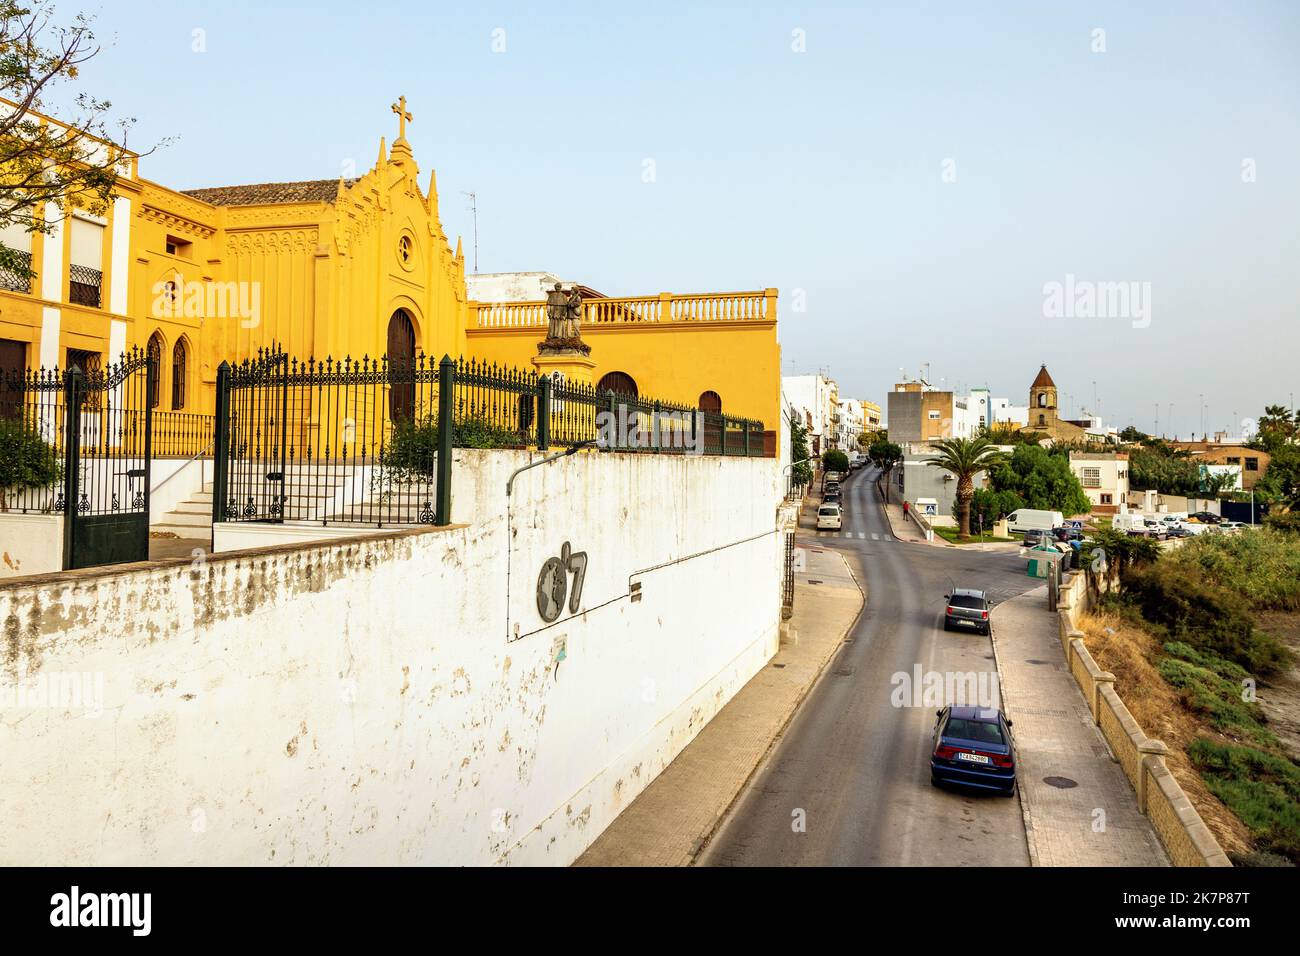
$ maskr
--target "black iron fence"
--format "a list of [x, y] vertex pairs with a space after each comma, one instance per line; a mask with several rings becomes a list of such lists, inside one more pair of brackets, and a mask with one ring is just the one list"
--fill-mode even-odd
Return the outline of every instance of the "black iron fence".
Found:
[[603, 451], [758, 456], [765, 454], [763, 423], [642, 397], [599, 392], [590, 385], [469, 359], [435, 361], [422, 354], [411, 359], [297, 360], [273, 348], [234, 367], [223, 363], [218, 373], [214, 521], [357, 523], [377, 526], [450, 522], [451, 448], [571, 448], [588, 444]]
[[215, 417], [207, 414], [154, 410], [152, 416], [152, 449], [154, 457], [194, 457], [210, 453], [214, 442], [214, 427]]
[[9, 512], [60, 514], [64, 517], [64, 569], [145, 559], [148, 551], [151, 411], [146, 397], [157, 368], [142, 350], [132, 349], [117, 364], [60, 370], [8, 370], [0, 379], [0, 508]]

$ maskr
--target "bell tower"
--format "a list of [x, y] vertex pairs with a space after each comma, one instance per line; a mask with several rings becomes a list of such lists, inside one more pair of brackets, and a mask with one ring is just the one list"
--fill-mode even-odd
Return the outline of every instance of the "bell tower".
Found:
[[1058, 408], [1057, 388], [1044, 363], [1031, 385], [1029, 400], [1029, 425], [1033, 428], [1051, 428], [1056, 424]]

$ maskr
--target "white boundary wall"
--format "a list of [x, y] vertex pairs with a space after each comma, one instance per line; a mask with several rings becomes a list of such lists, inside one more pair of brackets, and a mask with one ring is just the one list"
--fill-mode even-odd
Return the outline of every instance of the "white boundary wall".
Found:
[[[6, 785], [0, 792], [0, 864], [568, 864], [589, 844], [776, 651], [780, 606], [779, 466], [776, 460], [582, 454], [521, 475], [507, 517], [504, 489], [508, 473], [535, 453], [458, 451], [455, 514], [482, 518], [472, 525], [215, 555], [197, 567], [186, 559], [130, 569], [59, 573], [41, 581], [0, 584], [0, 751], [6, 755]], [[581, 609], [544, 628], [534, 596], [539, 569], [567, 541], [590, 556]]]

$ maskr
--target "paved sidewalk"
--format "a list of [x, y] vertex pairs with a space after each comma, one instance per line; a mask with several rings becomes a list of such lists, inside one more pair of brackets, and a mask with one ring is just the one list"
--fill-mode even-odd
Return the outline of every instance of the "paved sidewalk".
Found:
[[689, 866], [783, 730], [847, 634], [864, 603], [864, 596], [840, 553], [819, 549], [801, 536], [797, 544], [806, 558], [806, 570], [797, 573], [792, 625], [797, 641], [781, 647], [774, 659], [756, 674], [663, 772], [618, 817], [574, 864], [580, 866]]
[[1048, 610], [1045, 586], [998, 605], [993, 612], [993, 642], [1005, 711], [1013, 723], [1019, 759], [1019, 788], [1031, 861], [1034, 866], [1166, 866], [1170, 863], [1152, 827], [1137, 807], [1136, 794], [1095, 724], [1081, 691], [1067, 669], [1059, 641], [1056, 615]]
[[[891, 503], [885, 503], [877, 485], [874, 493], [876, 493], [894, 536], [901, 540], [915, 543], [928, 544], [924, 534], [913, 520], [905, 516], [900, 502], [896, 495], [891, 495]], [[946, 543], [936, 536], [936, 540], [940, 544]]]

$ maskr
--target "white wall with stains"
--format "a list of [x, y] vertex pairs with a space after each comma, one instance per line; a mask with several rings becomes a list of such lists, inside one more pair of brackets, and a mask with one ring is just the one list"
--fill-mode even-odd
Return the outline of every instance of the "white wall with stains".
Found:
[[[510, 470], [536, 457], [527, 452], [457, 451], [453, 513], [467, 525], [221, 554], [196, 567], [187, 559], [123, 571], [70, 572], [0, 585], [0, 747], [7, 774], [0, 796], [0, 864], [568, 864], [776, 651], [780, 600], [779, 467], [775, 460], [583, 454], [523, 474], [508, 508], [504, 491]], [[590, 557], [580, 609], [547, 627], [537, 612], [536, 583], [540, 567], [567, 542]]]

